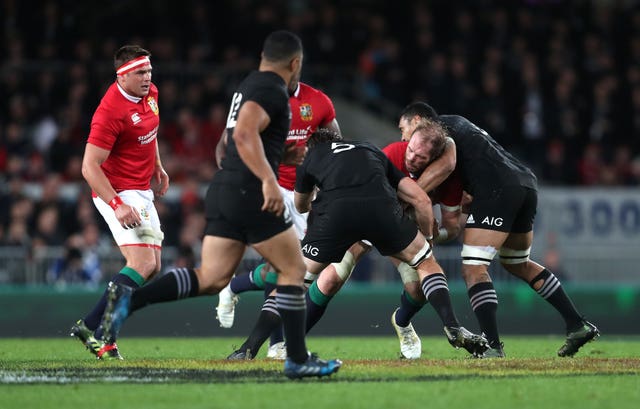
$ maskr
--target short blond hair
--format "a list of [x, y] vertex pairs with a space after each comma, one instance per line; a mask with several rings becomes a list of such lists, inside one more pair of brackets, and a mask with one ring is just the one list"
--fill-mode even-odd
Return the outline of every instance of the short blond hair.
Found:
[[429, 152], [430, 162], [440, 157], [444, 151], [446, 143], [446, 138], [449, 136], [447, 131], [442, 124], [431, 119], [421, 118], [412, 134], [412, 139], [414, 136], [421, 139], [425, 143], [431, 143], [431, 148]]

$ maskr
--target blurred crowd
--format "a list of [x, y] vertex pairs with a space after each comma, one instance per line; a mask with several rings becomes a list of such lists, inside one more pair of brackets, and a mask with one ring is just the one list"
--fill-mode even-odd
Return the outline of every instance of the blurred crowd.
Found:
[[[158, 204], [168, 247], [192, 248], [198, 244], [203, 226], [201, 188], [217, 170], [212, 154], [225, 124], [228, 100], [239, 80], [257, 65], [263, 37], [274, 29], [287, 28], [301, 35], [305, 46], [303, 80], [324, 90], [329, 96], [345, 98], [395, 123], [401, 107], [418, 98], [432, 104], [440, 113], [464, 114], [533, 167], [544, 185], [616, 186], [637, 185], [640, 180], [640, 4], [636, 1], [577, 0], [469, 1], [454, 5], [446, 1], [223, 0], [219, 1], [144, 2], [116, 0], [103, 5], [68, 1], [34, 1], [0, 0], [0, 96], [0, 245], [81, 247], [85, 245], [110, 246], [110, 238], [95, 211], [79, 169], [92, 114], [105, 90], [114, 81], [113, 52], [124, 43], [138, 43], [152, 52], [153, 80], [160, 89], [161, 128], [158, 136], [164, 163], [174, 185], [181, 186], [179, 198]], [[25, 194], [25, 185], [41, 185], [36, 195]], [[64, 194], [64, 185], [77, 184], [73, 194]]]

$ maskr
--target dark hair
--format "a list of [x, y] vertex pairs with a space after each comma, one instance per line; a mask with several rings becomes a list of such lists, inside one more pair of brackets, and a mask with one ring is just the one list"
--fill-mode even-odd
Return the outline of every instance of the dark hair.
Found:
[[144, 56], [151, 56], [151, 53], [147, 50], [137, 45], [125, 45], [120, 48], [115, 52], [114, 57], [114, 67], [116, 70], [125, 63], [139, 57]]
[[263, 57], [267, 60], [273, 62], [287, 61], [291, 59], [294, 55], [302, 52], [302, 43], [299, 37], [295, 34], [289, 31], [283, 30], [277, 30], [268, 35], [264, 42], [262, 53]]
[[400, 118], [408, 117], [411, 118], [417, 115], [422, 118], [431, 119], [437, 119], [438, 115], [434, 108], [424, 102], [418, 101], [419, 102], [414, 102], [408, 105], [402, 110], [400, 114]]
[[341, 141], [343, 140], [342, 136], [337, 132], [333, 130], [326, 128], [318, 128], [309, 138], [307, 141], [307, 145], [308, 149], [310, 149], [319, 144], [324, 142]]

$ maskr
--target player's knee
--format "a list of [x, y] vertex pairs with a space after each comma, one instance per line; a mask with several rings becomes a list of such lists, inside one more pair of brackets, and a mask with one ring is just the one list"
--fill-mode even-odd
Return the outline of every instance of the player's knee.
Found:
[[531, 247], [521, 250], [517, 250], [504, 247], [500, 249], [499, 254], [500, 263], [509, 271], [518, 269], [525, 265], [529, 261], [530, 255]]
[[332, 263], [332, 265], [335, 269], [337, 277], [343, 282], [346, 282], [351, 275], [354, 269], [356, 264], [356, 260], [351, 252], [347, 251], [342, 259], [339, 263]]
[[407, 264], [414, 269], [418, 269], [418, 266], [432, 256], [432, 249], [428, 241], [425, 240], [422, 247]]
[[488, 266], [494, 258], [497, 252], [495, 248], [491, 246], [475, 246], [464, 244], [461, 253], [462, 262], [463, 266]]
[[157, 273], [159, 268], [156, 261], [155, 257], [146, 257], [139, 259], [133, 260], [128, 263], [129, 266], [137, 272], [143, 277], [147, 280]]
[[[398, 265], [397, 269], [401, 277], [401, 279], [406, 289], [406, 286], [413, 282], [419, 283], [420, 279], [418, 274], [416, 270], [403, 261]], [[420, 292], [421, 294], [421, 289]]]

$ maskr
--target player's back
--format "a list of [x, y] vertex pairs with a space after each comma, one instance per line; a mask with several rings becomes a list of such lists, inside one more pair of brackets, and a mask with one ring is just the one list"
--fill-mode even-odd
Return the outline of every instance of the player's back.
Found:
[[456, 144], [457, 158], [457, 167], [462, 175], [464, 189], [474, 196], [485, 193], [490, 193], [492, 187], [516, 185], [537, 189], [537, 180], [532, 171], [495, 141], [488, 133], [465, 118], [457, 115], [439, 115], [439, 121], [445, 125], [449, 134]]
[[222, 170], [215, 175], [214, 181], [218, 183], [228, 183], [241, 185], [248, 187], [261, 188], [261, 182], [246, 165], [241, 158], [237, 149], [233, 136], [237, 119], [242, 106], [248, 101], [252, 101], [260, 105], [269, 116], [270, 120], [269, 125], [260, 133], [265, 155], [275, 175], [284, 150], [284, 143], [288, 133], [291, 113], [289, 108], [286, 84], [278, 74], [268, 71], [254, 71], [240, 84], [232, 99], [229, 115], [227, 120], [228, 142], [226, 153], [221, 165]]
[[388, 179], [389, 167], [393, 166], [382, 152], [375, 146], [367, 142], [327, 142], [319, 144], [310, 151], [299, 171], [299, 175], [302, 179], [301, 183], [314, 183], [320, 190], [317, 201], [324, 202], [349, 198], [377, 197], [390, 198], [396, 198], [395, 188]]

